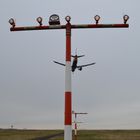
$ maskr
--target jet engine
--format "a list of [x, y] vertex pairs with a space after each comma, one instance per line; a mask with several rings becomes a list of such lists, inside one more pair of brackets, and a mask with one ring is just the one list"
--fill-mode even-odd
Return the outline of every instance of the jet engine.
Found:
[[79, 67], [78, 70], [82, 71], [82, 67]]

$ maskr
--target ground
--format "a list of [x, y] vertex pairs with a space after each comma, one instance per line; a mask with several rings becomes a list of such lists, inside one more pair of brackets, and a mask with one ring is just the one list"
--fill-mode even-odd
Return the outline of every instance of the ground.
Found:
[[[0, 129], [0, 140], [63, 140], [63, 130], [26, 130], [8, 129]], [[136, 140], [140, 140], [140, 130], [81, 130], [77, 132], [79, 133], [78, 134], [77, 139], [75, 139], [73, 136], [73, 140]]]

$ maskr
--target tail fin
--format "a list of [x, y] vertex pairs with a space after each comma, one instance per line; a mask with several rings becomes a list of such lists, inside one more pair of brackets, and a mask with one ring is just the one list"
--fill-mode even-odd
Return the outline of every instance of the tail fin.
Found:
[[76, 55], [71, 55], [71, 57], [76, 58], [74, 57], [81, 58], [79, 57], [84, 57], [86, 55], [77, 55], [77, 49], [76, 47], [75, 54]]

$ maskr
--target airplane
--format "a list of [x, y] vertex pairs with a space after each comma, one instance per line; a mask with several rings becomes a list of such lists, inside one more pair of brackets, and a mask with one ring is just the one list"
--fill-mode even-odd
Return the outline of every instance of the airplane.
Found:
[[[95, 62], [93, 63], [91, 63], [83, 65], [78, 65], [80, 66], [77, 65], [78, 61], [78, 58], [86, 56], [84, 55], [79, 55], [79, 57], [76, 53], [76, 55], [72, 55], [70, 56], [74, 59], [73, 60], [71, 68], [72, 73], [73, 72], [77, 69], [76, 68], [81, 71], [83, 67], [84, 67], [96, 64]], [[52, 61], [55, 63], [60, 65], [65, 66], [65, 64], [55, 61]]]

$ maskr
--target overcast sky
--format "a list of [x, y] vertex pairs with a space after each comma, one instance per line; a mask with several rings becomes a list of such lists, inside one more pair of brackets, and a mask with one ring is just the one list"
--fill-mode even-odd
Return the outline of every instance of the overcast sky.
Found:
[[101, 16], [100, 23], [110, 24], [111, 23], [123, 23], [123, 15], [127, 14], [131, 17], [128, 22], [131, 26], [127, 29], [88, 29], [72, 30], [72, 53], [75, 54], [76, 47], [79, 55], [85, 55], [85, 57], [79, 59], [79, 64], [84, 64], [92, 62], [96, 62], [96, 65], [84, 68], [80, 71], [76, 70], [74, 74], [72, 74], [72, 84], [73, 110], [77, 112], [87, 112], [89, 115], [79, 116], [77, 120], [85, 123], [80, 124], [80, 129], [140, 129], [140, 26], [140, 16], [139, 12], [140, 0], [89, 0], [85, 1], [77, 0], [23, 0], [0, 0], [0, 85], [0, 128], [9, 128], [12, 124], [16, 128], [26, 128], [45, 129], [64, 128], [64, 95], [65, 68], [53, 63], [53, 60], [65, 62], [65, 30], [16, 32], [10, 32], [10, 26], [8, 22], [9, 18], [15, 18], [17, 26], [31, 26], [38, 25], [35, 19], [39, 16], [43, 17], [43, 24], [48, 26], [48, 20], [51, 14], [57, 14], [60, 16], [61, 24], [65, 24], [65, 16], [70, 15], [72, 24], [84, 24], [95, 23], [94, 16], [97, 14]]

